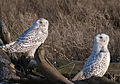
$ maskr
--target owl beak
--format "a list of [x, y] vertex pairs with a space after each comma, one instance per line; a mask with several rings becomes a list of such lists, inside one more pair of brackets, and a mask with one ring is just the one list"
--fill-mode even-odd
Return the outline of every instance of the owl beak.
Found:
[[42, 26], [45, 27], [45, 25]]

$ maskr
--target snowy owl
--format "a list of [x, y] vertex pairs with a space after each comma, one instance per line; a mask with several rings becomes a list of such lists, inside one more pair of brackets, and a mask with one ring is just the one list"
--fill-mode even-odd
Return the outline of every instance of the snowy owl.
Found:
[[72, 80], [74, 81], [78, 80], [82, 80], [90, 78], [91, 76], [95, 76], [102, 77], [106, 72], [109, 66], [110, 62], [110, 55], [109, 51], [107, 47], [109, 42], [109, 36], [105, 34], [100, 34], [96, 35], [94, 39], [94, 43], [92, 53], [85, 64], [83, 68]]
[[33, 58], [34, 56], [34, 54], [36, 50], [46, 39], [48, 35], [48, 29], [49, 23], [46, 19], [42, 18], [37, 19], [35, 22], [34, 22], [30, 28], [20, 35], [20, 37], [15, 41], [11, 43], [7, 44], [3, 46], [1, 46], [2, 50], [3, 50], [10, 53], [17, 52], [21, 52], [25, 53], [25, 51], [28, 55], [29, 56]]

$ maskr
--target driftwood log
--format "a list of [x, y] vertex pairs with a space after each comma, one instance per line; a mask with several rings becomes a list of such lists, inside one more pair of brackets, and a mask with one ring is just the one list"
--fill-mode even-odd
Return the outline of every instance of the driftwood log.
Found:
[[48, 78], [55, 83], [58, 82], [56, 83], [65, 84], [72, 84], [72, 82], [71, 82], [66, 78], [55, 68], [54, 67], [54, 66], [49, 63], [45, 60], [44, 49], [43, 45], [41, 45], [37, 50], [37, 52], [35, 56], [35, 60], [37, 61], [39, 67], [40, 73], [41, 73], [47, 77]]

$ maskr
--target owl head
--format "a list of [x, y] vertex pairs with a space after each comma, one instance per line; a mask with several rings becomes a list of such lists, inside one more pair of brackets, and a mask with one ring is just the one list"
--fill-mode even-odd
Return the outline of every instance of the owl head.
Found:
[[102, 46], [107, 45], [108, 45], [109, 41], [109, 36], [105, 34], [101, 33], [102, 34], [97, 34], [94, 39], [94, 43], [101, 45], [104, 45]]
[[47, 20], [43, 18], [39, 18], [32, 24], [35, 26], [37, 27], [35, 28], [41, 28], [43, 30], [48, 30], [49, 23], [48, 20]]

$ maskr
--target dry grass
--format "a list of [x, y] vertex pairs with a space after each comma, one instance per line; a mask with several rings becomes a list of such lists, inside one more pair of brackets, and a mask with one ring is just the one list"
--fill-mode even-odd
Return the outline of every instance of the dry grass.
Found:
[[112, 61], [119, 62], [120, 62], [120, 10], [119, 12], [120, 6], [120, 0], [1, 0], [0, 3], [0, 9], [1, 7], [0, 16], [0, 21], [3, 21], [6, 25], [10, 32], [12, 37], [12, 41], [16, 40], [19, 35], [29, 27], [30, 27], [35, 20], [39, 17], [43, 17], [48, 19], [50, 23], [49, 31], [49, 35], [45, 43], [46, 49], [46, 55], [52, 60], [57, 60], [62, 59], [58, 53], [54, 52], [54, 49], [66, 56], [70, 59], [81, 60], [85, 60], [90, 54], [92, 49], [93, 41], [94, 36], [98, 33], [105, 33], [109, 35], [110, 36], [110, 40], [109, 49], [111, 53], [111, 54]]

